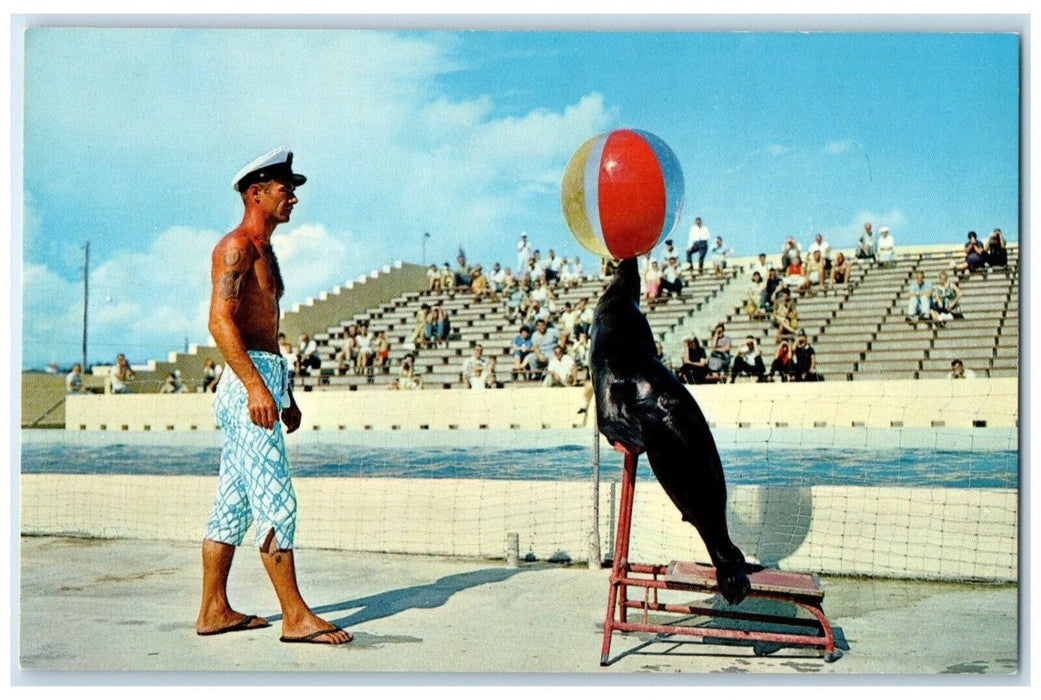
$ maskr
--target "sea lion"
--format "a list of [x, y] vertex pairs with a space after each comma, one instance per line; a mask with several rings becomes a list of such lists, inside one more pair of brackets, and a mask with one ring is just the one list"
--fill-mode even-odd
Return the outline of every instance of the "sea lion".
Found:
[[718, 588], [728, 603], [737, 604], [746, 596], [750, 586], [743, 554], [729, 537], [725, 515], [726, 487], [720, 456], [706, 419], [690, 392], [657, 358], [651, 329], [639, 306], [639, 277], [636, 258], [622, 260], [613, 279], [595, 307], [591, 336], [590, 363], [599, 429], [609, 441], [631, 446], [645, 452], [656, 477], [685, 520], [698, 529], [716, 569]]

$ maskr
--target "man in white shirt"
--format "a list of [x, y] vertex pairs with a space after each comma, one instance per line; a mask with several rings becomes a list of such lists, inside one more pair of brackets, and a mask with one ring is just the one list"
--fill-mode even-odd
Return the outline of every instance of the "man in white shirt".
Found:
[[823, 239], [822, 234], [817, 233], [815, 237], [814, 242], [809, 245], [807, 250], [809, 259], [813, 260], [813, 255], [816, 250], [820, 250], [821, 256], [825, 262], [825, 271], [829, 273], [832, 265], [831, 258], [831, 251], [830, 244]]
[[702, 221], [700, 217], [696, 217], [694, 225], [691, 228], [689, 233], [687, 251], [687, 266], [693, 268], [692, 259], [695, 252], [699, 255], [698, 268], [699, 274], [703, 269], [703, 263], [708, 250], [708, 243], [710, 234], [708, 228], [702, 225]]
[[660, 287], [662, 296], [674, 294], [678, 296], [682, 295], [683, 283], [682, 275], [677, 262], [677, 258], [674, 254], [668, 260], [661, 274]]
[[517, 271], [519, 276], [523, 276], [524, 272], [528, 269], [528, 262], [532, 255], [532, 249], [527, 240], [526, 233], [522, 233], [517, 245]]
[[574, 385], [577, 375], [575, 362], [571, 356], [565, 353], [563, 346], [558, 344], [553, 348], [553, 356], [549, 361], [543, 382], [543, 387], [566, 386]]
[[876, 243], [876, 247], [875, 251], [876, 257], [876, 262], [881, 266], [886, 267], [894, 265], [896, 260], [895, 249], [895, 242], [892, 236], [889, 235], [889, 228], [884, 226], [879, 231], [880, 235]]

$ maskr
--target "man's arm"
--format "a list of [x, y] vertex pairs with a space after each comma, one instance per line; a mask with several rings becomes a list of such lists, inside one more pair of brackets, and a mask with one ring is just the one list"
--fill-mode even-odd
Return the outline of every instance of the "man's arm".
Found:
[[234, 316], [242, 303], [242, 293], [246, 277], [250, 274], [256, 255], [251, 245], [246, 241], [234, 236], [227, 236], [215, 247], [211, 259], [211, 280], [212, 286], [208, 328], [227, 364], [241, 380], [247, 391], [249, 413], [253, 423], [270, 430], [278, 418], [277, 405], [249, 356]]

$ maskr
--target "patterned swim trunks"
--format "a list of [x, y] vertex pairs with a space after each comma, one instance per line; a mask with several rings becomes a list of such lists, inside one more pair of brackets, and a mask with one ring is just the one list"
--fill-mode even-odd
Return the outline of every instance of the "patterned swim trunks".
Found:
[[[295, 534], [297, 502], [292, 484], [281, 421], [270, 431], [252, 423], [249, 414], [247, 392], [241, 380], [227, 367], [219, 382], [214, 401], [215, 417], [224, 434], [221, 455], [217, 495], [206, 529], [206, 539], [238, 546], [243, 542], [246, 532], [254, 520], [257, 524], [256, 543], [259, 548], [273, 528], [278, 549], [292, 549]], [[249, 355], [281, 411], [288, 403], [288, 367], [282, 356], [260, 351], [248, 351]]]

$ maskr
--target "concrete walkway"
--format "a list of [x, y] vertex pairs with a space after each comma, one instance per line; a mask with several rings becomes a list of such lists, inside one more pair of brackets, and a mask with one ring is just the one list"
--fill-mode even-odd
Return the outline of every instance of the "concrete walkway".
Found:
[[[826, 663], [812, 650], [792, 649], [757, 658], [750, 648], [636, 634], [613, 636], [611, 666], [599, 667], [601, 632], [606, 603], [608, 571], [535, 562], [512, 570], [499, 561], [361, 553], [327, 550], [297, 550], [297, 564], [304, 596], [323, 616], [355, 633], [355, 642], [340, 648], [280, 644], [276, 601], [254, 549], [241, 548], [232, 571], [229, 596], [239, 610], [268, 616], [272, 628], [201, 638], [193, 632], [201, 582], [197, 543], [31, 537], [21, 539], [19, 670], [13, 669], [13, 684], [62, 683], [95, 684], [153, 683], [162, 684], [282, 683], [286, 684], [394, 682], [379, 674], [504, 674], [455, 677], [458, 682], [554, 683], [554, 674], [577, 674], [581, 683], [598, 684], [611, 674], [733, 674], [706, 682], [742, 682], [735, 674], [798, 674], [777, 682], [807, 682], [811, 677], [860, 674], [954, 674], [990, 674], [984, 679], [959, 676], [958, 682], [1017, 683], [1017, 587], [823, 577], [824, 607], [846, 652], [836, 663]], [[56, 670], [111, 673], [50, 674]], [[956, 679], [934, 676], [928, 680], [941, 683]], [[445, 682], [453, 676], [437, 676], [431, 682]], [[166, 672], [128, 675], [120, 671]]]

